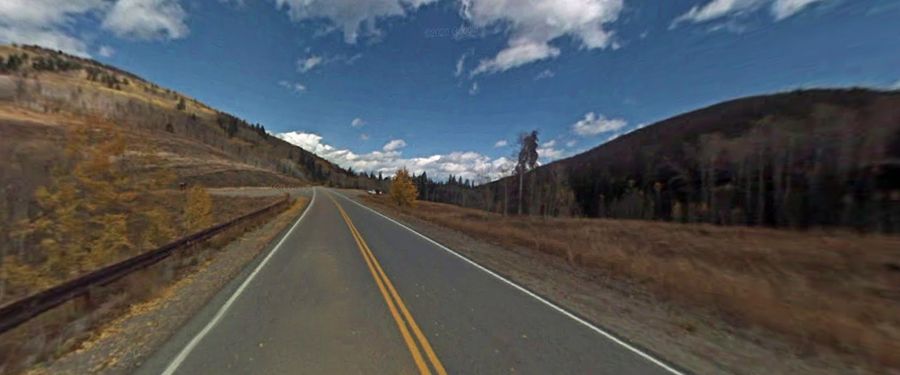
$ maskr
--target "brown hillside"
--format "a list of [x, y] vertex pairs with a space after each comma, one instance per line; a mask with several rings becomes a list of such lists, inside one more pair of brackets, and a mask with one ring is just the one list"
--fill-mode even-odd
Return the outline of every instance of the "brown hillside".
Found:
[[60, 164], [67, 135], [76, 126], [113, 126], [120, 130], [127, 144], [127, 155], [153, 155], [154, 165], [131, 165], [132, 173], [145, 173], [164, 168], [175, 173], [179, 179], [174, 183], [200, 183], [208, 187], [292, 185], [314, 182], [339, 183], [346, 172], [313, 154], [267, 134], [261, 126], [253, 125], [228, 114], [217, 111], [185, 95], [160, 87], [133, 74], [86, 59], [32, 46], [0, 46], [0, 159], [0, 194], [5, 208], [1, 219], [9, 223], [27, 216], [33, 209], [32, 195], [36, 187], [46, 184], [53, 166]]

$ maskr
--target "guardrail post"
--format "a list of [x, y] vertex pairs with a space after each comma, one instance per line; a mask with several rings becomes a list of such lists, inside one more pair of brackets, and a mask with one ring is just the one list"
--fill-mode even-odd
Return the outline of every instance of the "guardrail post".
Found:
[[92, 288], [88, 288], [84, 293], [77, 297], [73, 301], [73, 305], [75, 313], [78, 314], [91, 311], [94, 306], [94, 301], [92, 297]]
[[192, 258], [197, 255], [197, 244], [193, 240], [188, 240], [183, 247], [179, 249], [174, 252], [175, 262], [180, 270], [181, 269], [189, 266]]
[[[159, 265], [161, 269], [160, 272], [162, 280], [167, 283], [173, 281], [175, 278], [175, 266], [172, 261], [167, 262], [163, 262]], [[178, 259], [179, 255], [176, 255], [176, 259]]]

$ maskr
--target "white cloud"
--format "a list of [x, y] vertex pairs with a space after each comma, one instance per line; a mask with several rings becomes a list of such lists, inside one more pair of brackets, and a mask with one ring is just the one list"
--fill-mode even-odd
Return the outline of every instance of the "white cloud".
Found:
[[581, 42], [583, 48], [590, 49], [611, 47], [613, 32], [607, 29], [607, 25], [617, 20], [623, 8], [623, 0], [534, 0], [526, 2], [503, 0], [462, 0], [462, 16], [476, 27], [485, 28], [497, 25], [504, 26], [509, 34], [508, 45], [493, 58], [482, 60], [470, 75], [500, 72], [533, 62], [556, 57], [561, 51], [549, 44], [561, 36], [569, 36]]
[[351, 122], [351, 127], [355, 128], [359, 128], [365, 125], [366, 123], [366, 121], [361, 118], [354, 118]]
[[302, 93], [306, 91], [307, 90], [306, 86], [298, 82], [292, 82], [283, 80], [278, 82], [279, 85], [292, 91], [296, 93]]
[[326, 20], [329, 25], [326, 31], [338, 30], [342, 32], [346, 43], [354, 44], [361, 35], [379, 35], [380, 31], [377, 27], [377, 22], [382, 19], [394, 16], [402, 16], [436, 0], [370, 0], [366, 1], [352, 0], [275, 0], [277, 9], [286, 9], [291, 20], [299, 22], [313, 20]]
[[459, 77], [463, 74], [465, 61], [470, 54], [470, 52], [467, 52], [460, 56], [455, 66], [454, 76]]
[[555, 76], [555, 74], [552, 70], [546, 69], [539, 73], [535, 76], [534, 80], [538, 80], [551, 78]]
[[494, 145], [495, 148], [500, 148], [508, 146], [508, 141], [504, 139], [500, 140], [498, 140]]
[[[555, 147], [559, 141], [555, 139], [552, 139], [543, 143], [538, 148], [538, 156], [544, 164], [572, 155], [572, 150], [561, 150]], [[566, 147], [570, 148], [575, 145], [574, 141], [566, 142]]]
[[572, 130], [577, 134], [583, 136], [593, 136], [603, 133], [616, 131], [626, 126], [627, 122], [622, 119], [608, 119], [602, 115], [595, 114], [594, 112], [590, 112], [585, 115], [584, 119], [580, 120], [572, 125]]
[[473, 95], [473, 96], [479, 93], [480, 89], [478, 82], [476, 81], [477, 82], [473, 82], [469, 90], [468, 91], [469, 95]]
[[70, 24], [73, 20], [73, 16], [104, 8], [104, 0], [68, 0], [64, 1], [54, 0], [5, 0], [0, 3], [0, 23], [21, 26], [43, 27], [62, 26]]
[[565, 143], [566, 147], [569, 148], [573, 147], [577, 144], [577, 140], [571, 140]]
[[492, 73], [501, 72], [533, 62], [550, 58], [555, 58], [560, 54], [560, 50], [557, 48], [545, 43], [537, 43], [526, 40], [520, 40], [510, 45], [501, 51], [492, 59], [481, 60], [476, 68], [472, 71], [471, 76], [475, 76], [484, 73]]
[[361, 134], [360, 135], [360, 140], [365, 141], [369, 140], [370, 138], [368, 134], [363, 133]]
[[475, 152], [453, 152], [446, 154], [436, 154], [427, 156], [404, 158], [401, 151], [396, 150], [388, 151], [373, 151], [363, 154], [358, 154], [347, 149], [339, 149], [323, 142], [322, 137], [316, 134], [297, 132], [289, 132], [275, 135], [283, 140], [301, 147], [343, 167], [351, 167], [356, 171], [381, 172], [390, 177], [399, 167], [407, 167], [411, 173], [420, 174], [425, 171], [431, 178], [442, 179], [451, 174], [461, 177], [483, 182], [488, 179], [497, 179], [506, 171], [510, 171], [515, 163], [507, 158], [503, 157], [494, 159]]
[[28, 29], [14, 28], [0, 25], [0, 43], [14, 43], [33, 44], [38, 45], [55, 50], [60, 50], [78, 56], [85, 57], [89, 57], [88, 48], [84, 42], [77, 38], [56, 30], [32, 29]]
[[753, 10], [761, 6], [764, 2], [770, 0], [714, 0], [702, 6], [695, 5], [686, 13], [676, 19], [675, 23], [683, 21], [702, 22], [718, 18], [732, 14], [737, 14]]
[[557, 139], [553, 139], [543, 143], [538, 147], [537, 151], [540, 158], [543, 163], [548, 163], [561, 158], [571, 155], [571, 150], [561, 150], [556, 148], [558, 141]]
[[1, 0], [0, 5], [0, 43], [11, 43], [36, 44], [49, 48], [60, 50], [79, 56], [89, 56], [87, 45], [78, 36], [72, 35], [71, 30], [77, 17], [92, 13], [101, 13], [108, 5], [102, 0]]
[[[333, 55], [309, 55], [306, 57], [299, 58], [296, 63], [298, 72], [302, 73], [306, 73], [314, 69], [319, 68], [335, 63], [339, 63], [341, 62], [347, 65], [352, 65], [363, 55], [358, 53], [349, 57], [343, 54]], [[309, 53], [309, 49], [307, 49], [306, 53]]]
[[543, 161], [545, 163], [561, 158], [564, 154], [562, 150], [559, 150], [552, 147], [540, 147], [536, 150], [539, 156]]
[[772, 5], [771, 11], [776, 20], [781, 20], [789, 17], [801, 11], [809, 5], [823, 0], [776, 0]]
[[388, 152], [396, 151], [406, 147], [406, 143], [404, 140], [400, 139], [394, 139], [386, 143], [383, 147], [383, 151]]
[[322, 64], [323, 60], [322, 56], [310, 56], [310, 57], [298, 59], [297, 64], [297, 70], [302, 73], [305, 73]]
[[113, 6], [103, 21], [102, 26], [120, 37], [147, 40], [178, 39], [186, 36], [189, 32], [186, 22], [187, 14], [181, 6], [178, 0], [118, 0]]
[[768, 4], [770, 7], [770, 11], [775, 20], [781, 20], [789, 17], [799, 12], [810, 5], [825, 0], [713, 0], [703, 5], [695, 5], [686, 13], [673, 20], [672, 27], [682, 22], [690, 22], [697, 23], [709, 21], [725, 17], [738, 16], [746, 14], [757, 10]]
[[115, 53], [115, 49], [109, 46], [104, 46], [99, 47], [98, 54], [102, 57], [112, 57]]

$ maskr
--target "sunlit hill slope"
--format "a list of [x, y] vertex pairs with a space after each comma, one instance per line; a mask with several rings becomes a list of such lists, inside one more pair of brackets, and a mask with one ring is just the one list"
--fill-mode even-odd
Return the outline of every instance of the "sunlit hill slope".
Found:
[[201, 184], [208, 187], [241, 186], [298, 185], [311, 182], [339, 183], [345, 174], [340, 168], [302, 149], [267, 134], [262, 126], [254, 125], [210, 107], [183, 94], [158, 86], [135, 75], [97, 62], [38, 47], [22, 46], [0, 46], [0, 178], [0, 190], [7, 222], [25, 217], [31, 208], [34, 189], [46, 184], [54, 166], [63, 158], [67, 135], [76, 127], [113, 128], [124, 137], [126, 147], [125, 158], [134, 157], [134, 163], [128, 163], [131, 173], [140, 174], [162, 169], [176, 173], [177, 179], [173, 184]]

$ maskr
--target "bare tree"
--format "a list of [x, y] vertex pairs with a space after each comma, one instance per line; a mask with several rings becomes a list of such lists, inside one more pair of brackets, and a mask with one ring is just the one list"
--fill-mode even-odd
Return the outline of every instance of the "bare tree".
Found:
[[506, 164], [502, 164], [498, 169], [500, 175], [500, 179], [503, 183], [503, 194], [502, 213], [505, 217], [508, 213], [508, 200], [509, 192], [508, 185], [509, 177], [511, 176], [510, 172], [513, 170], [510, 165]]
[[517, 208], [519, 216], [523, 213], [523, 194], [524, 176], [526, 172], [535, 168], [537, 162], [538, 156], [537, 150], [538, 146], [538, 132], [534, 130], [529, 133], [522, 134], [519, 139], [520, 149], [518, 156], [518, 161], [515, 170], [519, 177], [518, 207]]

